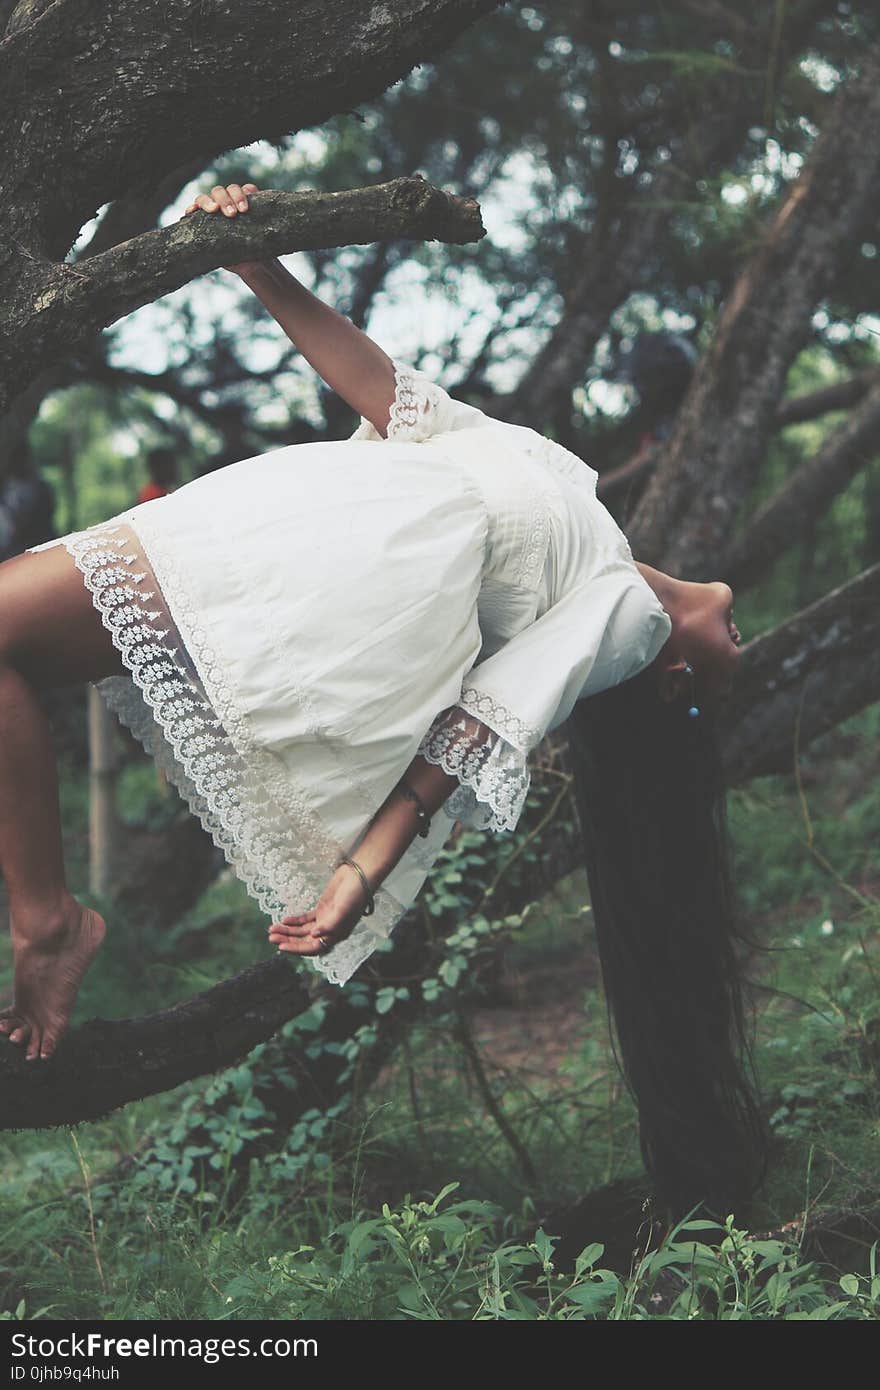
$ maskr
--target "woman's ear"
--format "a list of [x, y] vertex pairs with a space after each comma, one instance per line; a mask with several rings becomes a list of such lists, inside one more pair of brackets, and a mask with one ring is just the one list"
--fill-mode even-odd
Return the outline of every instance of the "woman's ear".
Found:
[[680, 699], [685, 691], [688, 679], [685, 673], [687, 663], [683, 658], [676, 661], [670, 661], [659, 668], [657, 687], [660, 699], [667, 703]]

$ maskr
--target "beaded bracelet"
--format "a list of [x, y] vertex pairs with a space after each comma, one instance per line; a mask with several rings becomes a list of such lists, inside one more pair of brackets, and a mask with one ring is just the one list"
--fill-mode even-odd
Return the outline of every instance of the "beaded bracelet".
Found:
[[404, 779], [399, 782], [399, 789], [402, 795], [416, 806], [416, 813], [419, 823], [418, 835], [423, 838], [427, 837], [430, 829], [431, 819], [419, 795]]
[[369, 915], [373, 913], [375, 909], [375, 904], [372, 891], [368, 880], [361, 866], [352, 858], [346, 855], [342, 855], [337, 862], [337, 868], [343, 864], [347, 864], [354, 868], [361, 879], [366, 895], [366, 904], [363, 910], [363, 915]]

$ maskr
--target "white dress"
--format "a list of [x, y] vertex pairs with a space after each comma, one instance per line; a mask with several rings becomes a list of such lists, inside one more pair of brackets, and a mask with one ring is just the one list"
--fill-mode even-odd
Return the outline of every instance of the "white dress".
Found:
[[354, 853], [373, 816], [417, 752], [459, 778], [460, 785], [375, 892], [375, 913], [361, 920], [350, 937], [308, 964], [342, 985], [413, 903], [456, 819], [505, 834], [517, 825], [529, 785], [528, 756], [548, 731], [567, 719], [576, 701], [629, 678], [652, 662], [672, 630], [670, 618], [636, 567], [626, 538], [595, 494], [596, 470], [531, 429], [502, 423], [454, 399], [421, 373], [395, 362], [397, 389], [386, 440], [365, 420], [350, 439], [289, 446], [231, 465], [82, 532], [59, 538], [74, 558], [129, 673], [97, 683], [107, 702], [159, 763], [271, 920], [313, 907], [342, 853]]

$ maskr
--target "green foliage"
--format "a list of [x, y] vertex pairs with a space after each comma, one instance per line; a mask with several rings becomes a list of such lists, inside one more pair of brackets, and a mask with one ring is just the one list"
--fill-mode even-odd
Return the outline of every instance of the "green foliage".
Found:
[[[877, 1244], [872, 1248], [869, 1275], [846, 1274], [838, 1282], [842, 1297], [832, 1297], [814, 1262], [803, 1260], [796, 1245], [785, 1241], [756, 1239], [727, 1220], [723, 1228], [699, 1221], [681, 1222], [656, 1249], [643, 1252], [629, 1278], [600, 1265], [604, 1246], [594, 1243], [582, 1249], [571, 1272], [558, 1270], [553, 1260], [557, 1239], [539, 1227], [531, 1241], [495, 1243], [494, 1234], [503, 1213], [488, 1202], [462, 1201], [442, 1205], [459, 1184], [451, 1182], [431, 1202], [406, 1200], [397, 1212], [384, 1203], [381, 1216], [342, 1222], [319, 1247], [305, 1246], [271, 1259], [264, 1290], [270, 1299], [280, 1293], [292, 1317], [473, 1320], [724, 1320], [840, 1319], [875, 1320], [880, 1316], [880, 1280], [876, 1268]], [[230, 1286], [230, 1297], [252, 1292], [251, 1279]]]
[[[570, 1267], [560, 1267], [554, 1252], [559, 1239], [539, 1226], [530, 1239], [502, 1238], [509, 1220], [494, 1202], [472, 1199], [448, 1200], [461, 1184], [451, 1181], [432, 1200], [414, 1200], [408, 1193], [397, 1208], [383, 1202], [380, 1212], [355, 1211], [349, 1218], [325, 1221], [318, 1239], [285, 1244], [284, 1233], [256, 1227], [253, 1216], [235, 1226], [210, 1224], [177, 1207], [148, 1211], [146, 1245], [130, 1210], [116, 1219], [117, 1239], [91, 1270], [67, 1250], [61, 1264], [77, 1292], [66, 1292], [67, 1307], [97, 1307], [118, 1317], [154, 1318], [180, 1316], [338, 1320], [876, 1320], [880, 1314], [880, 1280], [874, 1243], [865, 1273], [848, 1272], [833, 1278], [803, 1257], [795, 1241], [755, 1238], [728, 1219], [722, 1227], [695, 1220], [681, 1222], [657, 1245], [641, 1251], [627, 1275], [603, 1265], [604, 1246], [595, 1242], [584, 1247]], [[58, 1304], [37, 1305], [22, 1297], [1, 1316], [9, 1321], [58, 1316]], [[320, 1212], [311, 1219], [321, 1229]], [[92, 1286], [91, 1303], [82, 1296]]]

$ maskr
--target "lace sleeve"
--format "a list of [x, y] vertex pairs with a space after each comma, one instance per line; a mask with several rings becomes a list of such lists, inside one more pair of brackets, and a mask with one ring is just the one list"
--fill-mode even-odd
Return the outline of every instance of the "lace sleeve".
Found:
[[457, 704], [438, 715], [417, 750], [429, 763], [441, 766], [446, 773], [458, 777], [460, 785], [446, 800], [442, 808], [450, 818], [460, 820], [475, 828], [491, 830], [498, 833], [515, 829], [529, 789], [530, 777], [526, 753], [511, 744]]
[[[445, 391], [421, 372], [394, 359], [395, 397], [390, 410], [390, 417], [386, 438], [390, 440], [420, 442], [449, 427], [458, 410], [471, 409], [453, 401]], [[368, 419], [362, 417], [361, 422], [351, 439], [381, 441], [383, 437]]]

